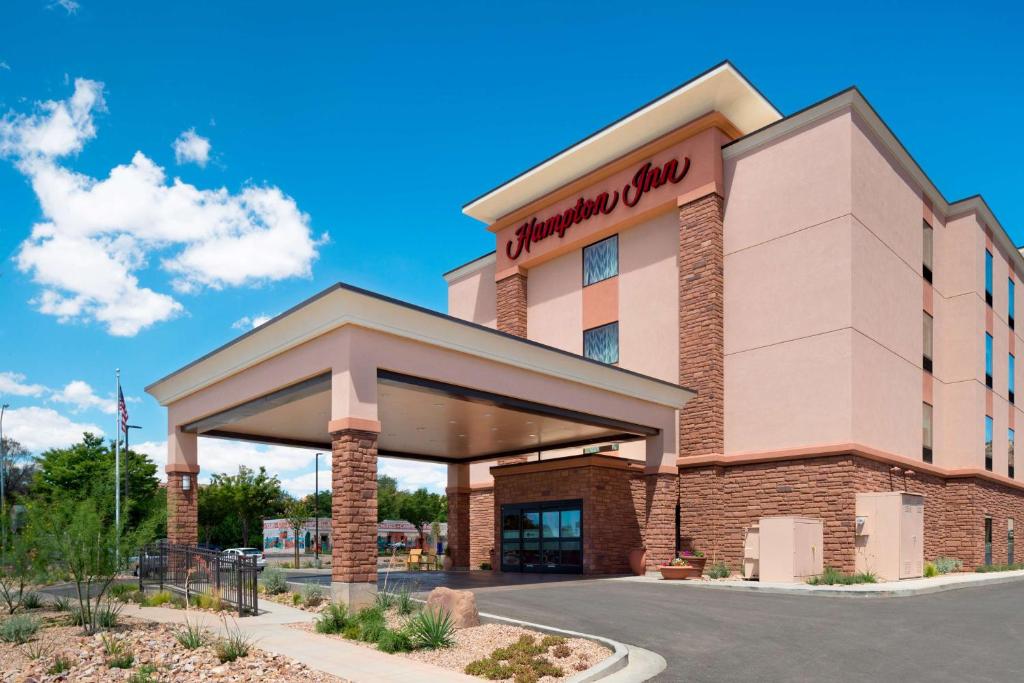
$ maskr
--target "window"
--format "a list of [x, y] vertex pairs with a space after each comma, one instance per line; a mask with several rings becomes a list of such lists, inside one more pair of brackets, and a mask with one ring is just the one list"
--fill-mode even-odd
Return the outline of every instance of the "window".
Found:
[[923, 277], [928, 282], [932, 282], [933, 237], [933, 228], [925, 221], [923, 224]]
[[1014, 518], [1008, 518], [1007, 523], [1007, 536], [1008, 564], [1014, 564]]
[[1015, 282], [1012, 278], [1008, 278], [1008, 324], [1010, 329], [1015, 329]]
[[927, 313], [923, 313], [923, 369], [931, 373], [933, 366], [932, 360], [933, 346], [933, 317]]
[[618, 243], [617, 236], [613, 236], [583, 248], [583, 287], [614, 277], [618, 275]]
[[923, 448], [922, 453], [924, 462], [931, 463], [933, 459], [932, 453], [933, 441], [933, 406], [927, 403], [923, 403]]
[[985, 299], [987, 304], [991, 307], [993, 299], [992, 295], [993, 287], [993, 257], [991, 252], [986, 249], [985, 254]]
[[619, 345], [618, 322], [583, 331], [583, 337], [584, 357], [610, 364], [619, 363]]
[[1011, 404], [1015, 403], [1015, 358], [1013, 354], [1008, 354], [1008, 399]]
[[993, 441], [993, 419], [989, 416], [985, 416], [985, 468], [988, 472], [993, 470], [993, 453], [992, 449]]
[[993, 387], [993, 381], [992, 377], [993, 373], [993, 338], [991, 334], [986, 333], [985, 338], [985, 365], [986, 385], [989, 389]]
[[990, 517], [986, 517], [984, 521], [984, 565], [992, 565], [992, 520]]
[[1008, 457], [1008, 478], [1014, 478], [1014, 465], [1015, 431], [1012, 429], [1008, 429], [1008, 449], [1007, 453]]

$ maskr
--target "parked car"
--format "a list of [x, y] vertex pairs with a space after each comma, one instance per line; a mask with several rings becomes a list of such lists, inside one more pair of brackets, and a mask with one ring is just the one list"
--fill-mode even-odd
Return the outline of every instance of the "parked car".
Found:
[[266, 566], [266, 560], [263, 551], [257, 548], [247, 547], [241, 548], [233, 548], [227, 549], [222, 552], [222, 557], [229, 559], [235, 559], [244, 557], [250, 560], [254, 558], [258, 571], [262, 571]]

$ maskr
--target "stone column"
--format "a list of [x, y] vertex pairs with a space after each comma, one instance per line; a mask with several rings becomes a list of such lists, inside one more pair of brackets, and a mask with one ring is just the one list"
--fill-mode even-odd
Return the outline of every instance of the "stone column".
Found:
[[470, 554], [470, 495], [467, 487], [453, 486], [446, 489], [448, 508], [448, 542], [454, 570], [468, 570]]
[[332, 442], [332, 575], [331, 592], [334, 600], [353, 607], [359, 607], [372, 603], [375, 597], [377, 584], [377, 448], [378, 432], [349, 428], [331, 432]]
[[497, 330], [523, 338], [527, 338], [527, 278], [525, 274], [517, 272], [497, 281], [496, 286], [496, 292]]
[[723, 199], [718, 193], [711, 193], [679, 207], [680, 240], [679, 255], [679, 312], [680, 384], [698, 392], [681, 412], [679, 421], [680, 439], [679, 453], [681, 457], [704, 454], [720, 454], [724, 452], [724, 258]]
[[169, 464], [166, 468], [167, 476], [167, 538], [170, 543], [177, 544], [194, 545], [198, 543], [198, 525], [197, 484], [198, 466], [178, 465]]
[[666, 471], [645, 473], [646, 500], [644, 542], [647, 553], [646, 561], [648, 570], [655, 570], [658, 566], [669, 563], [675, 556], [676, 548], [675, 508], [679, 500], [679, 482], [677, 474]]
[[469, 495], [470, 514], [469, 519], [469, 534], [470, 542], [469, 565], [470, 569], [480, 569], [482, 563], [490, 563], [493, 569], [500, 564], [497, 557], [497, 549], [495, 545], [495, 524], [496, 514], [493, 488], [474, 488]]

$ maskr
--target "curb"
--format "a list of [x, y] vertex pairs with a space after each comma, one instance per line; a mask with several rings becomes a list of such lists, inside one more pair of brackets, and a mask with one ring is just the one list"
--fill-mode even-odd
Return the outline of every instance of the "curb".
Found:
[[686, 587], [694, 590], [701, 589], [811, 597], [868, 599], [873, 598], [902, 598], [1011, 583], [1024, 580], [1024, 573], [1010, 576], [1003, 576], [970, 581], [960, 581], [916, 588], [902, 588], [895, 586], [891, 588], [883, 588], [884, 584], [875, 584], [878, 588], [864, 589], [834, 588], [822, 587], [809, 588], [802, 587], [763, 586], [754, 581], [743, 584], [723, 584], [704, 582], [674, 581], [670, 582], [664, 581], [653, 582], [629, 581], [635, 583], [654, 583]]

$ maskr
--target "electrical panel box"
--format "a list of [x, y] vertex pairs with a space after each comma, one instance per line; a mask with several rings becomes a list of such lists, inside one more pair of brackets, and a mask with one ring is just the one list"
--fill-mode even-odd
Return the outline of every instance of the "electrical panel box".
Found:
[[759, 581], [766, 582], [799, 583], [823, 572], [823, 522], [819, 519], [791, 516], [782, 517], [761, 517], [758, 524], [759, 556]]
[[[924, 498], [921, 494], [898, 492], [858, 493], [856, 499], [857, 530], [856, 535], [856, 571], [861, 572], [872, 572], [881, 579], [888, 581], [921, 577], [923, 573], [923, 556]], [[862, 517], [865, 521], [863, 525], [858, 522]]]

